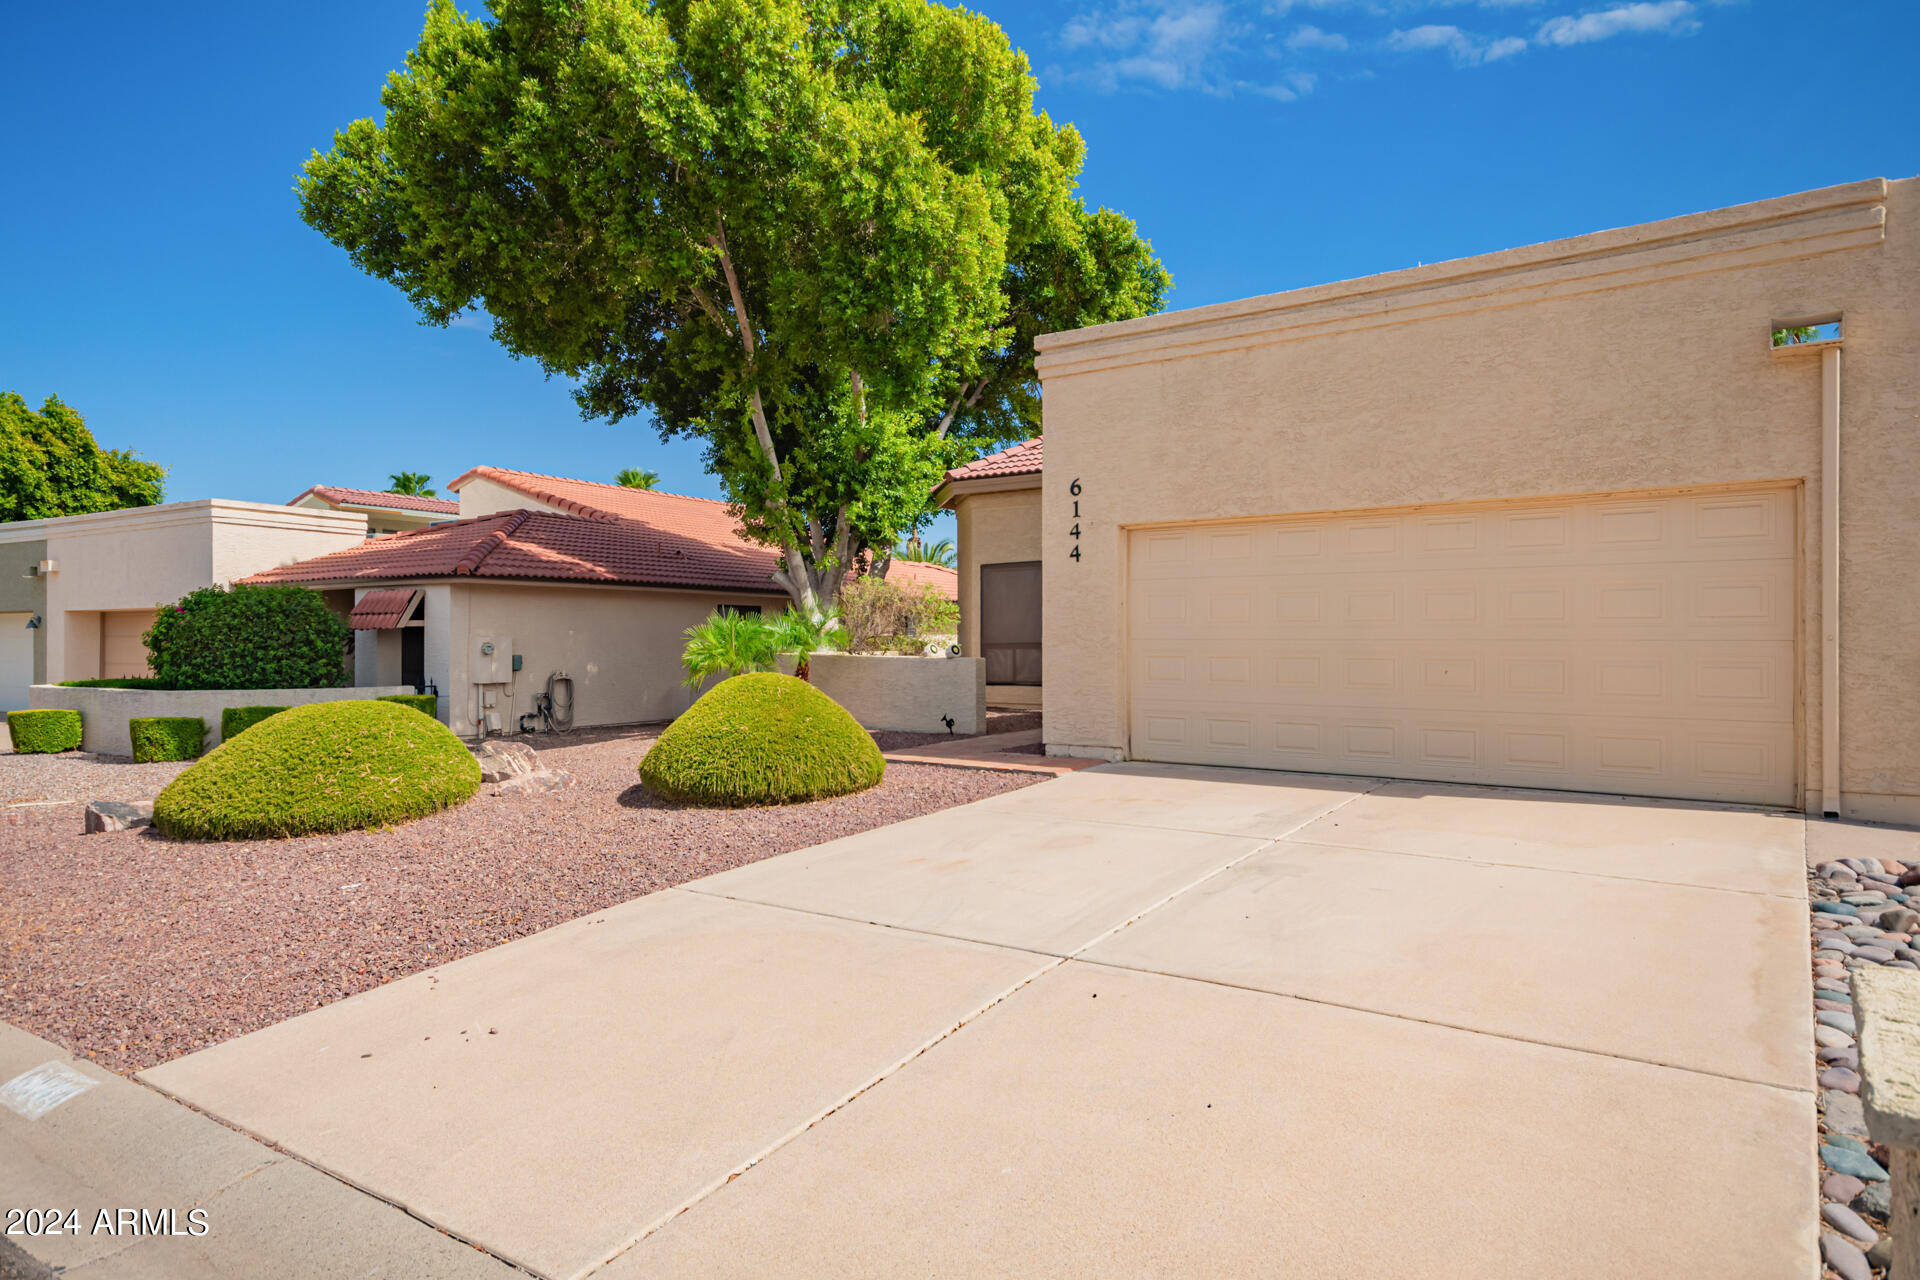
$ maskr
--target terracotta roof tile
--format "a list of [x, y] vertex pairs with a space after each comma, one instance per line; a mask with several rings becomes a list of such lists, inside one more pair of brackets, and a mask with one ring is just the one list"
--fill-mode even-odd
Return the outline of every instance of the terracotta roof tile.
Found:
[[1042, 471], [1043, 437], [1036, 437], [948, 471], [945, 477], [947, 481], [967, 480], [1038, 473]]
[[355, 605], [351, 615], [351, 624], [354, 630], [381, 630], [398, 628], [411, 610], [420, 593], [416, 588], [381, 588], [366, 592]]
[[724, 544], [629, 519], [516, 510], [371, 539], [360, 546], [252, 575], [246, 582], [349, 582], [442, 577], [514, 578], [687, 587], [773, 593], [779, 591], [769, 579], [776, 565], [775, 553], [730, 534]]
[[285, 505], [298, 505], [303, 499], [311, 495], [335, 505], [367, 506], [395, 510], [417, 511], [456, 517], [459, 509], [458, 501], [451, 500], [321, 485], [311, 487]]
[[947, 599], [958, 601], [957, 585], [958, 575], [955, 569], [923, 562], [910, 561], [894, 558], [889, 561], [884, 577], [891, 582], [911, 584], [931, 584]]

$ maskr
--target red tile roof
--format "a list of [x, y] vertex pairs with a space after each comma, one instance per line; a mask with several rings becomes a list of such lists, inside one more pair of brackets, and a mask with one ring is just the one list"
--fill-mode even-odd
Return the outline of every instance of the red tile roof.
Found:
[[354, 630], [381, 630], [398, 628], [405, 619], [420, 593], [416, 588], [402, 588], [374, 589], [362, 595], [352, 611], [351, 624]]
[[945, 477], [946, 481], [957, 481], [1040, 473], [1042, 469], [1043, 437], [1036, 437], [948, 471]]
[[458, 501], [322, 485], [311, 487], [285, 504], [295, 506], [308, 496], [315, 496], [331, 504], [338, 505], [368, 506], [393, 510], [415, 511], [454, 516], [458, 514]]
[[891, 582], [911, 584], [931, 584], [947, 599], [958, 601], [957, 587], [958, 577], [957, 570], [929, 563], [903, 560], [896, 558], [889, 560], [884, 577]]
[[340, 582], [449, 577], [542, 579], [777, 593], [769, 577], [777, 565], [774, 552], [729, 534], [724, 542], [707, 540], [676, 530], [603, 514], [575, 515], [519, 510], [452, 522], [372, 539], [357, 547], [259, 573], [243, 580], [251, 583], [336, 581]]

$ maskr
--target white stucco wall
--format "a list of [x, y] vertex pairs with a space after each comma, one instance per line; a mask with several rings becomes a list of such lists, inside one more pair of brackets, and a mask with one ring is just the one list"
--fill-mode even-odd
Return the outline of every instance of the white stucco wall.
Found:
[[[953, 718], [952, 733], [979, 734], [986, 729], [987, 689], [983, 657], [931, 658], [897, 655], [820, 653], [809, 659], [809, 682], [847, 709], [862, 726], [872, 730], [896, 730], [925, 733], [949, 732], [942, 716]], [[791, 672], [791, 660], [782, 663], [781, 670]]]
[[[427, 667], [442, 689], [442, 718], [462, 736], [476, 735], [482, 695], [473, 670], [476, 646], [484, 636], [512, 641], [508, 651], [522, 655], [522, 672], [492, 689], [505, 731], [514, 732], [521, 714], [530, 713], [551, 672], [564, 672], [573, 678], [576, 727], [669, 720], [689, 706], [695, 693], [684, 685], [680, 661], [686, 629], [706, 619], [721, 603], [761, 607], [771, 614], [784, 604], [784, 595], [723, 594], [574, 585], [530, 585], [475, 582], [427, 588]], [[445, 681], [436, 675], [444, 661]]]
[[[1125, 531], [1159, 523], [1780, 480], [1801, 481], [1801, 786], [1818, 788], [1821, 772], [1821, 619], [1821, 357], [1769, 350], [1773, 324], [1843, 315], [1841, 442], [1841, 806], [1851, 816], [1920, 821], [1920, 589], [1920, 302], [1920, 180], [1872, 181], [1647, 226], [1041, 338], [1047, 477], [1043, 507], [1048, 748], [1120, 755], [1127, 750]], [[1071, 510], [1066, 481], [1081, 478], [1081, 560], [1069, 560]]]
[[205, 746], [209, 750], [219, 743], [222, 711], [231, 706], [303, 706], [311, 703], [363, 699], [414, 692], [406, 686], [387, 687], [266, 690], [153, 690], [67, 687], [56, 685], [35, 685], [29, 691], [29, 704], [33, 709], [60, 708], [80, 711], [82, 718], [82, 750], [117, 756], [131, 756], [129, 721], [135, 718], [198, 716], [206, 727]]

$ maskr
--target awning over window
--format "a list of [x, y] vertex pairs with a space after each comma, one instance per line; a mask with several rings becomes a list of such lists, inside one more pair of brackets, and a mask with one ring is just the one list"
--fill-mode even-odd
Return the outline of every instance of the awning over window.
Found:
[[378, 630], [399, 628], [412, 611], [421, 594], [420, 590], [413, 588], [374, 589], [365, 593], [356, 604], [351, 615], [351, 627], [356, 630]]

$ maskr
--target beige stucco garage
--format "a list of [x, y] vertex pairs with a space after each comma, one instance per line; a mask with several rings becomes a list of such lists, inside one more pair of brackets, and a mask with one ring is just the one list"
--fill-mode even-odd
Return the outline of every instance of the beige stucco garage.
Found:
[[[1920, 823], [1920, 359], [1920, 182], [1874, 180], [1627, 229], [1040, 339], [1047, 457], [1043, 512], [1047, 749], [1068, 754], [1512, 784], [1797, 806]], [[1804, 342], [1773, 346], [1775, 329], [1833, 321]]]

